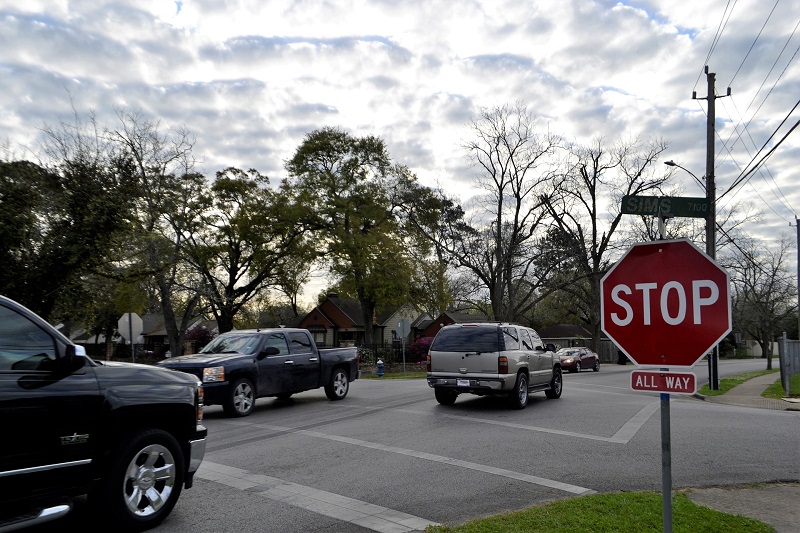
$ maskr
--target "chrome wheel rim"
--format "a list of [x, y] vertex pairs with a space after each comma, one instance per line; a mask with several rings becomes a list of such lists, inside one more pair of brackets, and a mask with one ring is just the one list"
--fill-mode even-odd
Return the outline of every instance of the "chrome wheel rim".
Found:
[[348, 379], [346, 375], [342, 372], [338, 372], [335, 377], [333, 383], [333, 387], [335, 394], [339, 397], [343, 396], [346, 392], [348, 387]]
[[519, 384], [518, 391], [519, 401], [520, 405], [526, 405], [528, 397], [527, 382], [525, 378], [521, 376], [519, 379]]
[[241, 413], [245, 413], [252, 409], [253, 403], [253, 390], [247, 383], [241, 382], [236, 388], [234, 392], [234, 406], [237, 412]]
[[126, 506], [131, 513], [137, 516], [146, 517], [154, 514], [166, 505], [174, 488], [177, 476], [176, 464], [173, 456], [167, 448], [159, 444], [153, 444], [144, 448], [134, 456], [127, 468], [123, 483], [124, 498]]

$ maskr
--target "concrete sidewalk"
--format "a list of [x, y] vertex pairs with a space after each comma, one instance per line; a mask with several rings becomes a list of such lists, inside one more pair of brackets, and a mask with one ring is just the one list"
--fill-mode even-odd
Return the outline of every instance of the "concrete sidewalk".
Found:
[[781, 378], [778, 372], [761, 376], [751, 379], [733, 388], [724, 394], [717, 396], [706, 396], [698, 393], [693, 396], [709, 402], [766, 409], [800, 411], [800, 398], [784, 399], [773, 399], [761, 397], [762, 392]]
[[[686, 495], [695, 503], [723, 512], [745, 516], [759, 520], [773, 527], [777, 533], [800, 533], [800, 480], [797, 482], [765, 483], [731, 486], [695, 488], [685, 489]], [[800, 399], [779, 400], [763, 398], [760, 393], [780, 379], [779, 372], [754, 378], [735, 387], [723, 395], [715, 396], [694, 395], [694, 397], [713, 403], [776, 410], [800, 411]], [[788, 422], [800, 424], [800, 415]]]

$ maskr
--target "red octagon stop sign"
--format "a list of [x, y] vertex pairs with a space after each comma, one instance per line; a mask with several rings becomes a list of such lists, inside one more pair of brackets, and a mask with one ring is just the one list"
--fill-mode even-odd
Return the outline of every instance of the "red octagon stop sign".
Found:
[[729, 280], [727, 272], [690, 242], [686, 239], [643, 243], [632, 246], [601, 280], [601, 311], [602, 329], [636, 365], [667, 367], [692, 367], [714, 346], [731, 331], [731, 318]]

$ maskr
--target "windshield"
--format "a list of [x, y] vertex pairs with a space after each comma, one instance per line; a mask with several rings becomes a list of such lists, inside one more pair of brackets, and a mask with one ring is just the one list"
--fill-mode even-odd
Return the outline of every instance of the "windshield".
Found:
[[559, 356], [573, 356], [577, 355], [578, 352], [576, 350], [566, 349], [562, 349], [557, 352], [558, 357]]
[[260, 336], [256, 334], [235, 334], [233, 335], [220, 335], [203, 348], [199, 353], [208, 354], [239, 353], [249, 355], [255, 354], [258, 348]]

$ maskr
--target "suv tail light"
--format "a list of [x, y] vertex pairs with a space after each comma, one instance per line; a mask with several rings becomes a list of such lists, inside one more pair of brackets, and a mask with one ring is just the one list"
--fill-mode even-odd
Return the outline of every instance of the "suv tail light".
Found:
[[501, 374], [507, 374], [508, 372], [508, 358], [505, 356], [499, 356], [498, 359], [498, 373]]
[[427, 372], [431, 372], [431, 357], [432, 356], [428, 355], [426, 357], [426, 368]]

